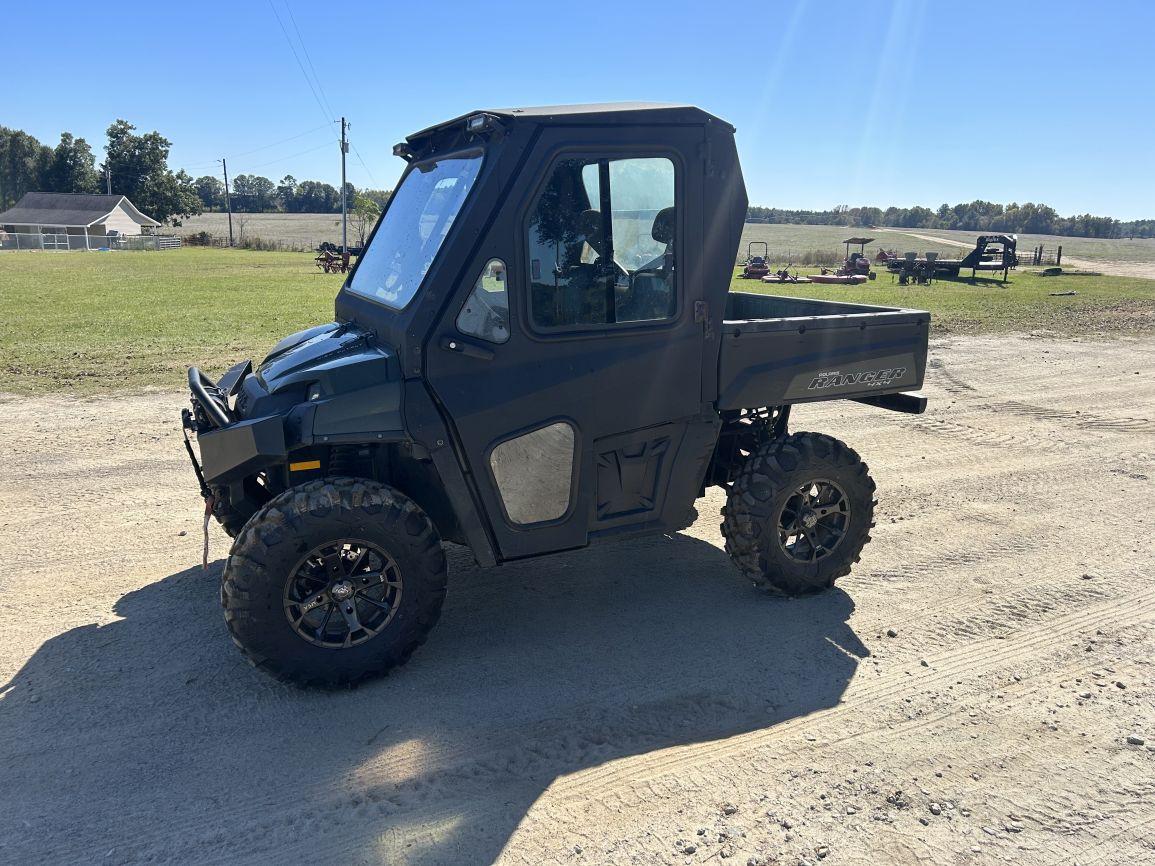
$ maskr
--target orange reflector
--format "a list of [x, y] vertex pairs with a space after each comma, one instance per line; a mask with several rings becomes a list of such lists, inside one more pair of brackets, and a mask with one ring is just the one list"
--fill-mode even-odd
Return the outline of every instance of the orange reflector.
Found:
[[321, 464], [320, 460], [311, 460], [307, 461], [293, 462], [289, 464], [289, 471], [297, 471], [316, 470], [321, 468]]

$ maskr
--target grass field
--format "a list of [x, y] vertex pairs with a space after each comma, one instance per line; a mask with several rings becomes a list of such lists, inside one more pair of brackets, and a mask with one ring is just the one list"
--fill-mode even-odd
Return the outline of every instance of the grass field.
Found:
[[5, 323], [0, 345], [1, 390], [23, 392], [46, 390], [85, 394], [150, 387], [181, 388], [187, 365], [196, 364], [218, 373], [235, 361], [262, 355], [278, 338], [308, 325], [331, 320], [341, 276], [320, 274], [307, 254], [190, 248], [165, 252], [79, 253], [0, 253], [0, 319]]
[[820, 250], [827, 254], [825, 261], [829, 263], [841, 263], [845, 254], [844, 239], [856, 236], [874, 239], [874, 243], [867, 246], [866, 253], [872, 258], [880, 246], [902, 252], [909, 250], [937, 250], [945, 257], [958, 255], [958, 249], [947, 244], [937, 245], [919, 240], [892, 230], [822, 226], [745, 223], [738, 253], [738, 261], [745, 261], [749, 242], [764, 242], [769, 245], [771, 257], [776, 261], [786, 262], [800, 259], [802, 254]]
[[[914, 234], [956, 242], [936, 244], [895, 229], [870, 229], [842, 227], [747, 223], [744, 228], [738, 258], [744, 261], [749, 241], [764, 241], [769, 244], [772, 257], [785, 261], [801, 252], [828, 249], [831, 261], [841, 261], [845, 250], [841, 241], [852, 236], [871, 237], [876, 241], [868, 246], [866, 251], [872, 258], [880, 246], [900, 252], [937, 250], [941, 257], [958, 258], [967, 251], [955, 244], [964, 243], [971, 248], [980, 232], [925, 229], [910, 229]], [[1023, 254], [1041, 244], [1051, 251], [1061, 245], [1065, 256], [1102, 262], [1151, 263], [1151, 278], [1155, 279], [1155, 239], [1102, 239], [1039, 235], [1020, 235], [1018, 248]]]
[[[1147, 263], [1152, 264], [1152, 278], [1155, 278], [1155, 239], [1109, 239], [1087, 238], [1048, 235], [1018, 234], [1018, 248], [1020, 252], [1029, 250], [1041, 244], [1049, 250], [1062, 246], [1064, 255], [1096, 261], [1109, 261]], [[911, 229], [918, 234], [972, 244], [981, 232], [928, 229]], [[908, 246], [912, 241], [917, 245], [917, 241], [906, 236]]]
[[[894, 229], [868, 229], [844, 227], [746, 223], [737, 256], [744, 259], [749, 241], [766, 241], [774, 258], [820, 250], [827, 253], [830, 262], [841, 261], [844, 239], [856, 235], [874, 238], [876, 242], [867, 248], [872, 255], [880, 245], [900, 252], [937, 250], [945, 256], [958, 257], [961, 248], [948, 244], [935, 245]], [[234, 233], [239, 236], [242, 226], [246, 236], [311, 248], [325, 240], [340, 242], [340, 216], [331, 214], [272, 214], [234, 214]], [[1020, 249], [1028, 250], [1040, 244], [1052, 249], [1062, 244], [1065, 255], [1093, 260], [1150, 263], [1155, 279], [1155, 239], [1100, 239], [1037, 235], [1020, 235]], [[186, 219], [174, 232], [182, 236], [206, 230], [217, 237], [228, 237], [227, 214], [207, 213]], [[912, 229], [918, 234], [972, 244], [979, 232]]]
[[[254, 237], [303, 247], [314, 248], [323, 241], [340, 242], [340, 214], [304, 214], [259, 213], [255, 214], [233, 214], [234, 237], [240, 239], [242, 229], [245, 237]], [[205, 231], [222, 238], [228, 238], [228, 218], [226, 213], [206, 213], [197, 216], [186, 218], [181, 226], [173, 230], [175, 234], [183, 236]], [[350, 244], [354, 243], [352, 221], [350, 227]]]
[[[319, 274], [307, 254], [188, 248], [171, 252], [79, 253], [0, 253], [0, 368], [5, 376], [0, 390], [19, 393], [58, 392], [81, 394], [134, 391], [154, 387], [179, 390], [190, 363], [216, 373], [238, 360], [260, 357], [280, 336], [331, 319], [340, 276]], [[939, 282], [929, 287], [900, 287], [884, 272], [876, 281], [855, 287], [804, 285], [782, 287], [735, 279], [732, 288], [929, 309], [939, 332], [1029, 331], [1043, 329], [1065, 334], [1155, 334], [1155, 281], [1129, 278], [1044, 277], [1018, 271], [1007, 286], [995, 281]], [[1077, 290], [1074, 297], [1051, 297], [1049, 292]]]
[[[1013, 271], [1007, 284], [989, 277], [954, 281], [941, 279], [928, 286], [900, 286], [885, 270], [878, 273], [877, 279], [857, 286], [806, 284], [769, 285], [740, 278], [736, 269], [730, 290], [805, 297], [929, 310], [932, 314], [932, 331], [965, 333], [1050, 331], [1064, 335], [1118, 335], [1155, 333], [1155, 280], [1115, 277], [1042, 277], [1033, 268]], [[1077, 291], [1075, 296], [1051, 296], [1055, 292]]]

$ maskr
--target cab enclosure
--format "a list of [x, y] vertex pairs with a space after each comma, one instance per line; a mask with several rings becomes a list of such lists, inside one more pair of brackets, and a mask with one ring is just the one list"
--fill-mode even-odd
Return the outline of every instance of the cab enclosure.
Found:
[[482, 565], [576, 548], [600, 539], [679, 529], [695, 519], [694, 503], [709, 484], [732, 485], [754, 424], [769, 437], [784, 437], [791, 404], [844, 398], [902, 411], [922, 411], [923, 400], [903, 394], [922, 385], [930, 316], [921, 311], [729, 291], [748, 202], [731, 125], [698, 108], [678, 105], [619, 104], [478, 111], [415, 133], [393, 149], [408, 165], [365, 250], [337, 295], [333, 321], [282, 340], [256, 368], [244, 361], [217, 381], [192, 368], [193, 409], [185, 424], [197, 433], [202, 489], [229, 532], [237, 532], [270, 498], [308, 482], [334, 476], [373, 479], [401, 492], [427, 513], [442, 538], [468, 545]]

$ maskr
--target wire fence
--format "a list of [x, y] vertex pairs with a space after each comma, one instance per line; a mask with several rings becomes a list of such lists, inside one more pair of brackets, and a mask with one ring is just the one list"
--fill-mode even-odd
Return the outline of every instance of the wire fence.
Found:
[[146, 235], [131, 236], [121, 235], [97, 235], [54, 233], [21, 233], [0, 231], [0, 251], [64, 251], [163, 250], [180, 248], [182, 244], [181, 238], [172, 236]]

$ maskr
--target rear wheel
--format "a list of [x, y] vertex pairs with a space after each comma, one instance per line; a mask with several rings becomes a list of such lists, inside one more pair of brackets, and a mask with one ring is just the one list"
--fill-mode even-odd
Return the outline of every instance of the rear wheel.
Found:
[[273, 499], [248, 521], [235, 542], [224, 573], [222, 596], [226, 621], [235, 642], [254, 665], [283, 680], [312, 685], [349, 685], [384, 674], [403, 663], [424, 640], [438, 619], [446, 587], [446, 564], [437, 532], [423, 510], [397, 491], [373, 481], [349, 478], [329, 478], [292, 489]]
[[873, 525], [874, 483], [858, 453], [837, 439], [817, 433], [798, 433], [763, 444], [746, 459], [730, 490], [721, 529], [726, 541], [726, 550], [742, 572], [760, 587], [785, 595], [805, 595], [829, 588], [837, 578], [848, 574], [859, 558]]

